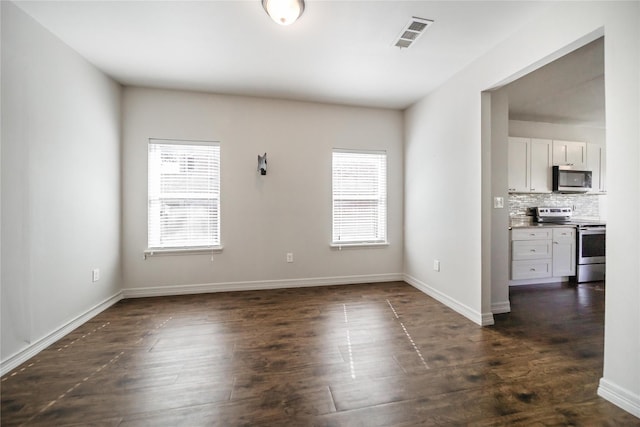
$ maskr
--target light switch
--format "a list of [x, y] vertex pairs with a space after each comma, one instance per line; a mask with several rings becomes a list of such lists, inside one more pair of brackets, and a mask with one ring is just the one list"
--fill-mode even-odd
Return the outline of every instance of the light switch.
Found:
[[494, 197], [494, 208], [496, 209], [500, 209], [504, 208], [504, 198], [502, 197]]

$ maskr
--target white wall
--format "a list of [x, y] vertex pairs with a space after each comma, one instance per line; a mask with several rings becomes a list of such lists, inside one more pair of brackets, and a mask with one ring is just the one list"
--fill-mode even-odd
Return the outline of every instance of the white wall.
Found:
[[[449, 83], [406, 111], [405, 156], [405, 230], [405, 256], [404, 271], [409, 282], [441, 300], [480, 324], [481, 317], [480, 296], [481, 261], [480, 196], [481, 182], [480, 107], [480, 90], [475, 91], [465, 82], [459, 86], [457, 82]], [[440, 260], [441, 269], [438, 273], [432, 269], [434, 259]]]
[[581, 141], [594, 144], [606, 145], [606, 129], [585, 126], [581, 126], [558, 124], [509, 120], [509, 136], [514, 136], [549, 139], [557, 139], [573, 141]]
[[[599, 393], [640, 416], [640, 215], [640, 164], [638, 119], [640, 115], [638, 81], [638, 68], [640, 15], [638, 2], [568, 2], [557, 4], [475, 62], [406, 112], [405, 169], [405, 227], [408, 231], [405, 241], [405, 272], [409, 281], [440, 299], [478, 323], [490, 322], [491, 280], [482, 281], [481, 255], [482, 247], [490, 248], [507, 243], [495, 239], [491, 229], [492, 220], [481, 220], [480, 214], [489, 215], [483, 207], [492, 201], [484, 187], [495, 185], [481, 170], [481, 150], [490, 149], [490, 132], [481, 133], [482, 111], [481, 92], [511, 81], [605, 34], [606, 132], [609, 192], [608, 201], [607, 307], [605, 329], [605, 365]], [[434, 257], [442, 261], [442, 272], [434, 272], [431, 267]], [[502, 190], [490, 195], [507, 197], [507, 186], [505, 181]], [[481, 238], [492, 238], [491, 244], [481, 245]]]
[[[39, 340], [46, 339], [80, 315], [119, 293], [121, 283], [120, 248], [120, 87], [52, 35], [10, 2], [1, 2], [2, 14], [2, 193], [2, 275], [1, 292], [2, 302], [1, 356], [3, 370], [18, 362], [18, 353], [38, 345]], [[92, 268], [101, 268], [101, 280], [92, 284]]]
[[[510, 259], [508, 241], [510, 236], [507, 224], [509, 220], [509, 194], [504, 199], [505, 209], [494, 209], [491, 203], [482, 203], [483, 209], [483, 234], [482, 238], [483, 246], [483, 265], [488, 264], [492, 265], [491, 277], [483, 276], [483, 284], [491, 284], [490, 298], [487, 292], [483, 292], [483, 308], [486, 309], [486, 299], [490, 299], [490, 311], [494, 314], [510, 312], [509, 292], [508, 288], [510, 265], [504, 261]], [[483, 145], [483, 151], [491, 149], [491, 164], [483, 165], [483, 182], [491, 182], [491, 185], [483, 185], [483, 201], [492, 200], [492, 195], [502, 195], [508, 180], [508, 141], [509, 133], [508, 106], [508, 95], [506, 90], [491, 91], [491, 117], [487, 120], [483, 120], [483, 126], [491, 125], [491, 134], [489, 138], [483, 137], [483, 141], [491, 141]], [[491, 231], [487, 230], [487, 222], [491, 221]], [[494, 244], [500, 241], [504, 244]]]
[[[220, 290], [401, 279], [402, 267], [402, 155], [403, 117], [400, 111], [346, 107], [330, 105], [141, 88], [126, 88], [124, 92], [123, 213], [123, 253], [124, 293], [129, 296]], [[144, 260], [143, 253], [147, 246], [147, 138], [170, 138], [220, 141], [221, 147], [221, 233], [224, 250], [211, 259], [211, 255], [155, 256]], [[384, 150], [388, 153], [389, 247], [374, 249], [346, 249], [339, 251], [330, 249], [331, 231], [331, 151], [333, 147]], [[268, 175], [262, 176], [257, 173], [257, 154], [268, 153]], [[294, 264], [285, 263], [286, 252], [294, 253]]]
[[[614, 21], [617, 25], [605, 25], [605, 63], [607, 167], [607, 282], [605, 324], [605, 350], [604, 375], [600, 382], [599, 394], [621, 405], [626, 397], [626, 408], [640, 418], [640, 130], [637, 125], [640, 111], [640, 1], [621, 7], [621, 17]], [[607, 16], [606, 22], [613, 22], [613, 17]]]

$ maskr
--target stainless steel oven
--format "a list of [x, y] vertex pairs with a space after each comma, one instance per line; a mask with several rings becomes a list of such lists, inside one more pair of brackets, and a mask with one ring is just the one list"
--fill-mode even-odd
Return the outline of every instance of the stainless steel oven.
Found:
[[576, 279], [577, 283], [595, 281], [600, 281], [605, 279], [605, 272], [606, 250], [605, 240], [606, 236], [606, 226], [602, 225], [596, 226], [577, 226], [577, 260]]

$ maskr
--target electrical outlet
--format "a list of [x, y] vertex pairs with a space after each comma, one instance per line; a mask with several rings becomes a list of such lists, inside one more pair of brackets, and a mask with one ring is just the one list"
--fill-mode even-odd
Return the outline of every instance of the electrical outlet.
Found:
[[92, 270], [92, 280], [93, 282], [97, 282], [100, 278], [100, 269], [98, 268], [96, 268]]
[[293, 253], [287, 253], [286, 256], [286, 262], [289, 263], [293, 263]]
[[440, 271], [440, 261], [438, 260], [434, 260], [433, 265], [434, 272], [435, 271]]
[[504, 208], [504, 198], [502, 197], [494, 197], [494, 208], [496, 209], [500, 209]]

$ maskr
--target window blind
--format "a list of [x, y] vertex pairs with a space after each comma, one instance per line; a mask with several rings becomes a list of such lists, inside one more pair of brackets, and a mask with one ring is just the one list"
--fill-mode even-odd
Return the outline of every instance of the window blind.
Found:
[[333, 243], [337, 244], [378, 243], [386, 243], [387, 203], [387, 187], [386, 183], [387, 173], [387, 157], [385, 152], [334, 150], [332, 163], [333, 225]]
[[220, 245], [220, 146], [216, 142], [171, 141], [150, 139], [148, 150], [148, 245], [150, 249], [159, 248], [212, 248]]

